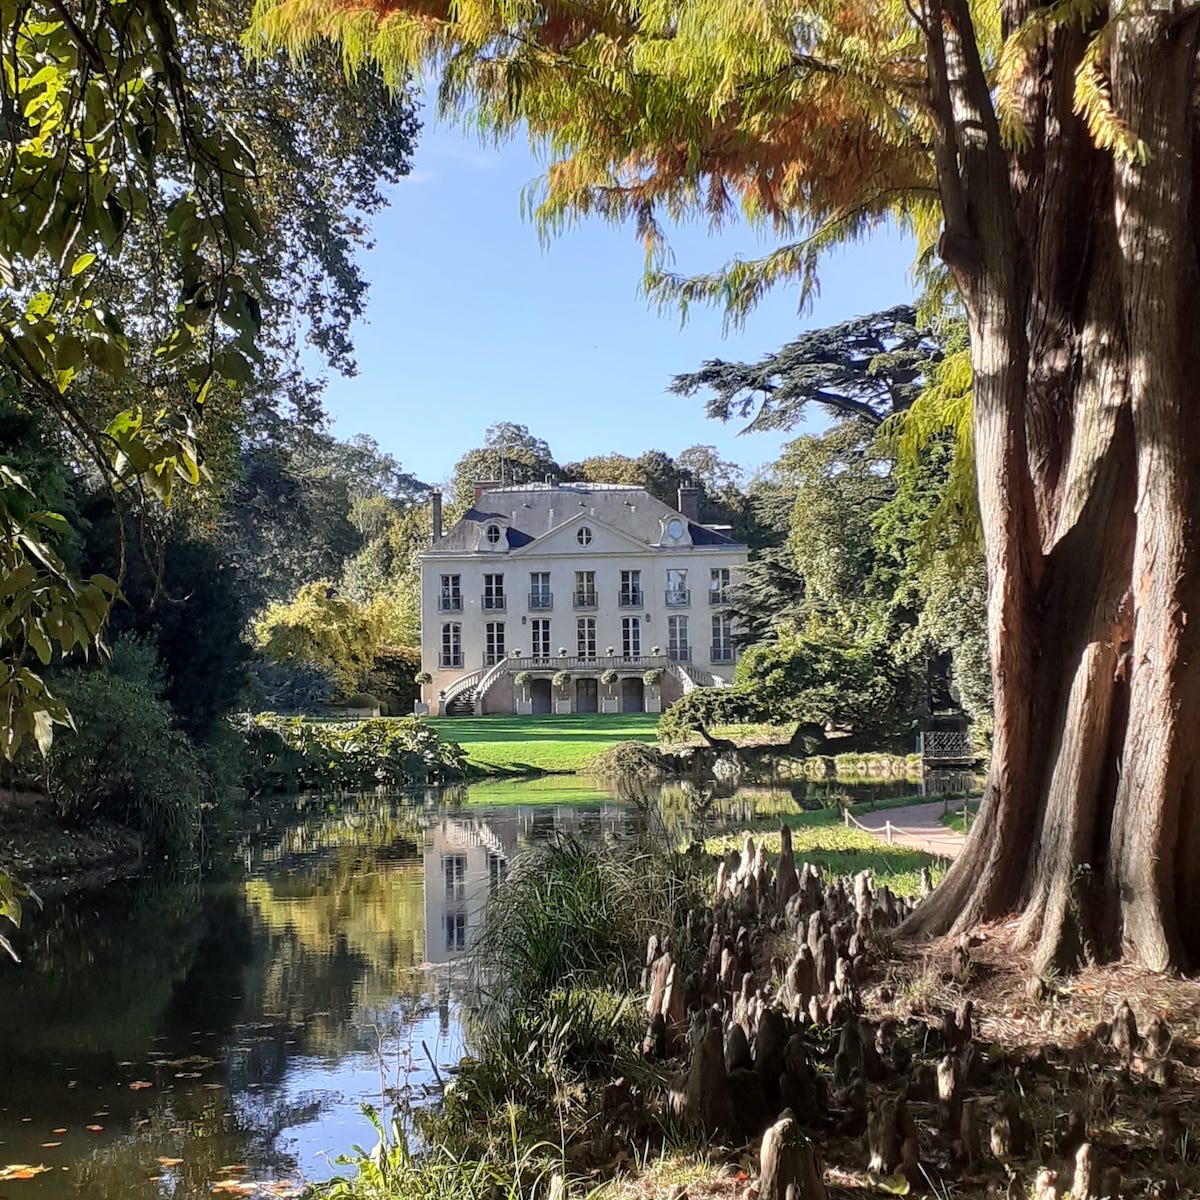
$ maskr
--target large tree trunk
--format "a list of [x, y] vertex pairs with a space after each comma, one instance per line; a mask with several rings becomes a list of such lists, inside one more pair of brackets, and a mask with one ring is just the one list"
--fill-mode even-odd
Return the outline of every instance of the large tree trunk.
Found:
[[[1017, 152], [1003, 148], [965, 0], [930, 0], [925, 9], [931, 88], [944, 139], [937, 163], [947, 225], [943, 251], [967, 303], [975, 373], [975, 450], [989, 577], [988, 619], [997, 715], [991, 770], [978, 820], [960, 859], [907, 925], [913, 933], [943, 933], [1018, 911], [1038, 968], [1127, 953], [1160, 970], [1200, 961], [1200, 456], [1198, 269], [1193, 181], [1197, 168], [1194, 92], [1199, 15], [1131, 4], [1112, 25], [1062, 26], [1034, 50], [1018, 106], [1030, 138]], [[1116, 130], [1125, 140], [1125, 152], [1099, 148], [1072, 108], [1075, 73], [1092, 38], [1104, 27]], [[1004, 16], [1009, 33], [1038, 6], [1008, 3]]]

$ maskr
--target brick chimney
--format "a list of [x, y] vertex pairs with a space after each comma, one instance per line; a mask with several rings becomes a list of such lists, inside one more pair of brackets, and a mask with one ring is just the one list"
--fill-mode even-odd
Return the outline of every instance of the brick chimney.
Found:
[[431, 494], [432, 540], [435, 546], [443, 535], [443, 496], [440, 490], [434, 489]]
[[700, 493], [698, 488], [693, 486], [681, 486], [678, 491], [678, 511], [691, 522], [699, 524], [699, 515]]
[[478, 504], [483, 493], [502, 486], [501, 482], [497, 480], [488, 480], [486, 481], [476, 481], [474, 484], [474, 503]]

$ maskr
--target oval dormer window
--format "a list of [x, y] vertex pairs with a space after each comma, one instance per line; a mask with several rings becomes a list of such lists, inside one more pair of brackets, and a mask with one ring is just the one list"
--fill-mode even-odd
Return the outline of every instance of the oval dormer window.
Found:
[[669, 537], [674, 540], [677, 540], [683, 536], [684, 530], [684, 525], [682, 521], [678, 519], [671, 519], [667, 525], [667, 532]]
[[581, 526], [577, 532], [577, 541], [582, 546], [588, 546], [592, 541], [592, 530], [586, 526]]
[[501, 540], [502, 534], [501, 528], [498, 525], [492, 524], [486, 527], [485, 532], [485, 536], [488, 543], [493, 546], [498, 545]]

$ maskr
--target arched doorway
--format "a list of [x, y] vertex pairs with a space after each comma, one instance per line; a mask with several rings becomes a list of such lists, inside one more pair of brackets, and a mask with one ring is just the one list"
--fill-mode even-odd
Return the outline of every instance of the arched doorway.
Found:
[[621, 679], [621, 712], [626, 713], [639, 713], [645, 711], [645, 686], [642, 678], [634, 676]]
[[546, 715], [552, 713], [552, 681], [548, 678], [534, 678], [530, 684], [531, 714], [536, 715]]
[[576, 681], [576, 713], [598, 713], [598, 681], [594, 678], [581, 678]]

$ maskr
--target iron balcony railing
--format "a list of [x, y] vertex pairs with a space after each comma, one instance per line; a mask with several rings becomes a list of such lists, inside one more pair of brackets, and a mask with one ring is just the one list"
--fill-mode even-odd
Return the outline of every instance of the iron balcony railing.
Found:
[[691, 662], [691, 647], [684, 645], [670, 648], [668, 652], [670, 659], [675, 662]]
[[495, 612], [502, 612], [506, 610], [506, 598], [504, 594], [491, 594], [485, 593], [481, 598], [482, 607], [484, 611]]
[[640, 589], [620, 590], [618, 600], [620, 608], [639, 608], [644, 607], [643, 602], [643, 594]]
[[690, 589], [684, 589], [676, 588], [674, 589], [668, 589], [665, 593], [665, 602], [667, 607], [677, 608], [689, 606], [691, 602], [690, 597]]
[[529, 598], [529, 606], [530, 610], [546, 611], [552, 609], [553, 599], [552, 593], [539, 591], [530, 593]]
[[713, 644], [711, 647], [710, 661], [717, 663], [734, 662], [735, 652], [733, 645]]
[[440, 595], [438, 602], [438, 609], [442, 612], [461, 612], [463, 607], [461, 595]]
[[505, 660], [507, 656], [503, 651], [498, 652], [485, 652], [483, 656], [483, 665], [486, 667], [493, 666]]
[[592, 609], [598, 607], [598, 597], [596, 592], [592, 591], [578, 591], [574, 593], [574, 607], [577, 609]]
[[461, 669], [463, 662], [462, 654], [458, 653], [450, 654], [442, 653], [439, 659], [439, 663], [442, 668]]
[[710, 605], [715, 606], [724, 605], [729, 603], [727, 593], [725, 589], [710, 589], [709, 594], [709, 601]]

